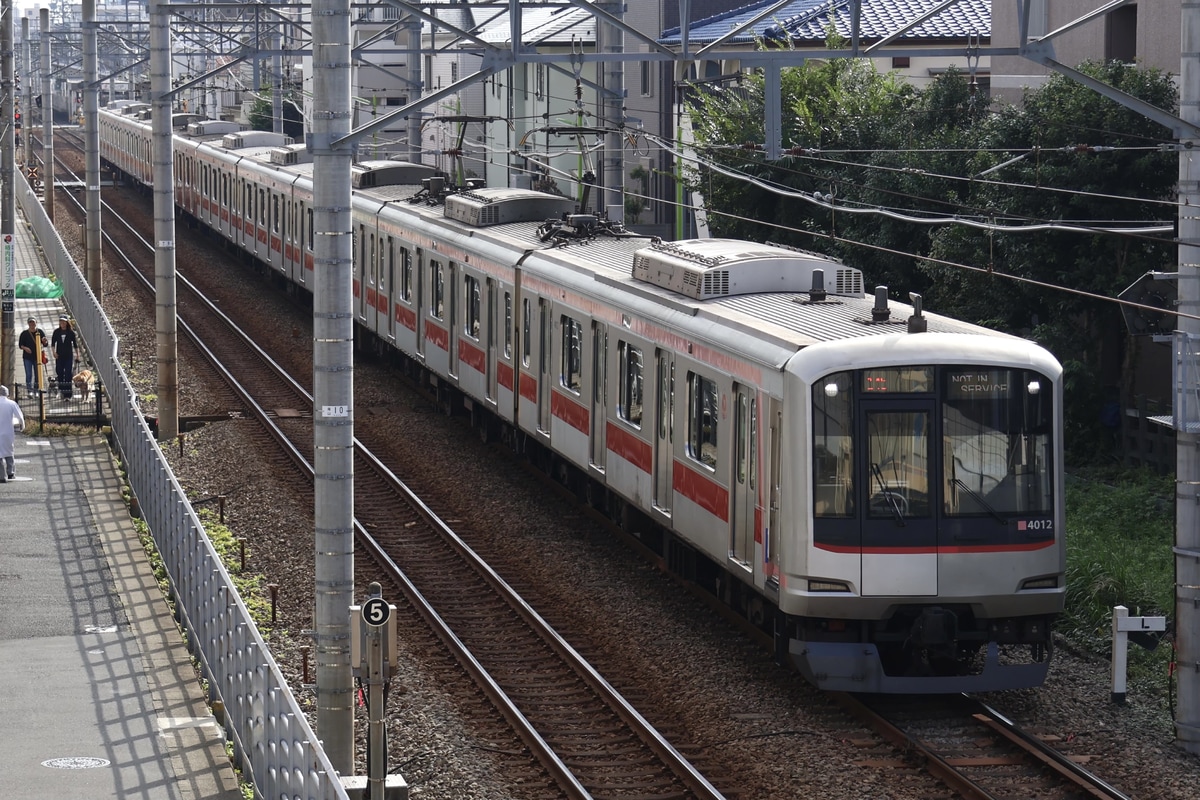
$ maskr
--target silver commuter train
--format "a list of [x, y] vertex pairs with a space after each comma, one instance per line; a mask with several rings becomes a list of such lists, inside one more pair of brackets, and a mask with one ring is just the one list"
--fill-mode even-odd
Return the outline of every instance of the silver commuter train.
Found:
[[[477, 188], [443, 195], [428, 167], [400, 162], [368, 162], [354, 166], [354, 303], [358, 324], [376, 348], [399, 351], [410, 368], [427, 372], [445, 402], [467, 410], [484, 433], [499, 433], [655, 550], [671, 570], [707, 588], [774, 637], [777, 653], [821, 689], [897, 693], [978, 691], [1037, 686], [1045, 680], [1052, 648], [1051, 623], [1063, 607], [1065, 555], [1061, 366], [1047, 351], [1028, 341], [932, 314], [864, 292], [862, 272], [815, 254], [731, 239], [657, 242], [583, 214], [566, 198], [526, 190]], [[257, 133], [222, 133], [195, 122], [174, 136], [177, 206], [299, 288], [309, 286], [312, 270], [312, 171], [300, 146], [252, 146]], [[104, 109], [99, 126], [103, 159], [143, 184], [150, 181], [150, 123]]]

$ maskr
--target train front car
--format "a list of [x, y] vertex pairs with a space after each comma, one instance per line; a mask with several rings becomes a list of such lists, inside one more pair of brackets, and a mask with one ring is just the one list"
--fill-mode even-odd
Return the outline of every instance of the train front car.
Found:
[[777, 559], [779, 600], [791, 660], [816, 686], [837, 691], [928, 693], [995, 690], [1038, 686], [1045, 680], [1051, 652], [1051, 621], [1063, 609], [1065, 556], [1062, 460], [1061, 366], [1048, 352], [1029, 342], [930, 317], [929, 328], [961, 332], [896, 333], [825, 342], [800, 350], [788, 368], [790, 396], [807, 401], [784, 404], [797, 415], [786, 421], [789, 464], [796, 466], [781, 494], [782, 520], [794, 520], [808, 530], [783, 531]]

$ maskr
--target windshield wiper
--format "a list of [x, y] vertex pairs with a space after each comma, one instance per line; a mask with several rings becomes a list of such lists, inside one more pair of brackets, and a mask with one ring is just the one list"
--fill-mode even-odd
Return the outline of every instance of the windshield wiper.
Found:
[[965, 491], [984, 509], [998, 522], [1003, 525], [1007, 525], [1007, 520], [1003, 517], [978, 494], [959, 478], [954, 477], [951, 482]]
[[883, 476], [881, 469], [877, 463], [872, 462], [870, 466], [872, 471], [879, 485], [881, 494], [893, 512], [896, 524], [902, 527], [906, 525], [896, 494], [890, 489]]

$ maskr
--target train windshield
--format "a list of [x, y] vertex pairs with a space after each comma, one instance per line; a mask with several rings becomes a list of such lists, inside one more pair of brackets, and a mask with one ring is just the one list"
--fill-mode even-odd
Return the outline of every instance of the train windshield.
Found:
[[[819, 519], [867, 522], [891, 520], [902, 527], [923, 519], [989, 517], [1004, 521], [1053, 513], [1053, 404], [1050, 380], [1030, 370], [957, 366], [862, 369], [826, 376], [813, 387], [813, 469], [814, 515]], [[841, 524], [826, 531], [840, 539], [857, 529]]]
[[1050, 513], [1052, 506], [1051, 462], [1052, 456], [1052, 411], [1049, 380], [1027, 370], [979, 369], [953, 369], [943, 374], [943, 470], [946, 511], [949, 515]]

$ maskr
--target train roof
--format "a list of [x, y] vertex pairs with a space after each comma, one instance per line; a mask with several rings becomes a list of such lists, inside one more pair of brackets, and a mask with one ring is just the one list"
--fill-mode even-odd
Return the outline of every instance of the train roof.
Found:
[[[717, 340], [712, 343], [729, 346], [728, 335], [739, 331], [778, 348], [779, 355], [816, 343], [906, 333], [914, 306], [887, 300], [887, 313], [880, 313], [875, 297], [865, 294], [863, 273], [825, 255], [778, 246], [731, 239], [696, 239], [668, 242], [607, 226], [593, 214], [573, 212], [572, 199], [524, 189], [480, 188], [449, 196], [442, 205], [407, 202], [430, 187], [419, 182], [438, 173], [427, 165], [385, 160], [353, 165], [354, 182], [372, 184], [355, 190], [357, 197], [396, 209], [401, 219], [418, 217], [428, 224], [445, 224], [447, 237], [481, 250], [500, 263], [520, 263], [550, 279], [570, 283], [580, 292], [612, 296], [613, 290], [625, 294], [615, 302], [622, 310], [652, 318], [669, 313], [694, 335]], [[930, 333], [971, 334], [1018, 339], [1010, 335], [940, 315], [921, 312], [925, 328]], [[313, 163], [271, 164], [270, 151], [278, 147], [237, 150], [271, 171], [312, 180]], [[552, 229], [565, 229], [571, 236], [555, 237]], [[823, 287], [814, 284], [819, 273]]]

